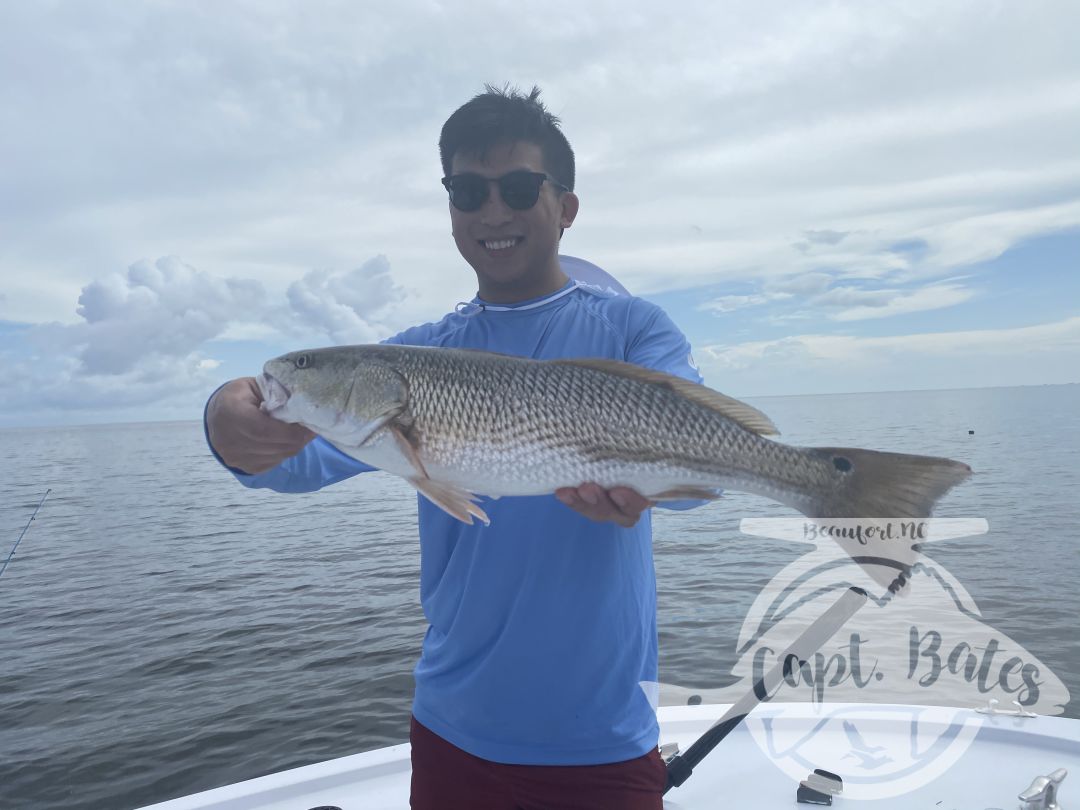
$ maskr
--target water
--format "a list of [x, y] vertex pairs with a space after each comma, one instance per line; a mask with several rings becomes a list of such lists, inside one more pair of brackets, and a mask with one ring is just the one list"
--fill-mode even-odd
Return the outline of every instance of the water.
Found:
[[[0, 583], [0, 808], [131, 808], [271, 772], [406, 740], [414, 661], [425, 629], [418, 603], [418, 560], [414, 497], [406, 485], [385, 475], [367, 475], [308, 496], [287, 496], [247, 490], [234, 483], [207, 454], [198, 422], [0, 431], [0, 554], [5, 557], [47, 487], [54, 489]], [[938, 515], [987, 517], [992, 534], [935, 545], [932, 556], [968, 588], [984, 620], [1039, 656], [1072, 692], [1065, 714], [1080, 718], [1080, 645], [1074, 619], [1080, 611], [1080, 547], [1075, 528], [1080, 520], [1080, 386], [758, 399], [791, 443], [877, 447], [950, 456], [967, 461], [980, 474], [944, 500]], [[756, 595], [771, 577], [806, 550], [788, 542], [747, 538], [736, 531], [740, 516], [787, 514], [762, 500], [731, 493], [724, 501], [687, 513], [658, 512], [655, 523], [662, 681], [706, 689], [730, 685], [739, 628]]]

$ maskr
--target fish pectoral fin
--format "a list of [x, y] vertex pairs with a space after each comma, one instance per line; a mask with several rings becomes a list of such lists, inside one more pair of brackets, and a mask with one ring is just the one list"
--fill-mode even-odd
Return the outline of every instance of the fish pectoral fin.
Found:
[[418, 451], [416, 446], [404, 432], [401, 426], [397, 425], [392, 425], [389, 430], [402, 454], [412, 467], [418, 479], [431, 480], [419, 456]]
[[748, 431], [761, 435], [778, 435], [779, 431], [766, 415], [752, 406], [702, 385], [674, 375], [617, 360], [604, 358], [573, 358], [548, 361], [555, 364], [572, 365], [590, 368], [609, 374], [624, 377], [648, 384], [666, 388], [702, 406], [719, 413]]
[[721, 498], [721, 492], [717, 490], [699, 487], [688, 486], [673, 488], [657, 494], [647, 496], [650, 500], [657, 501], [696, 500], [715, 500]]
[[477, 497], [471, 493], [455, 485], [426, 478], [413, 477], [407, 479], [416, 489], [433, 503], [455, 518], [467, 524], [472, 526], [474, 517], [480, 520], [486, 525], [490, 525], [490, 520], [484, 511], [476, 505]]

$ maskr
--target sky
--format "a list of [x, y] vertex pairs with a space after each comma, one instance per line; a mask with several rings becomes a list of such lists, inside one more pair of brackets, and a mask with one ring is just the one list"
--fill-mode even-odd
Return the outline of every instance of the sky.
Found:
[[633, 292], [662, 305], [690, 339], [707, 385], [737, 397], [1080, 382], [1080, 48], [1080, 5], [1070, 2], [682, 2], [678, 11], [644, 2], [311, 2], [41, 2], [0, 5], [0, 427], [197, 418], [208, 395], [226, 379], [258, 373], [263, 362], [287, 350], [379, 340], [415, 323], [435, 320], [475, 294], [475, 278], [454, 247], [436, 147], [440, 127], [451, 112], [490, 83], [540, 88], [576, 151], [581, 211], [560, 250], [603, 266]]

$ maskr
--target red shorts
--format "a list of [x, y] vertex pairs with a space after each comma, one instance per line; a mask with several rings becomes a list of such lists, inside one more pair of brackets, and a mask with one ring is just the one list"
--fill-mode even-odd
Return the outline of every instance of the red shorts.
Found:
[[666, 784], [666, 767], [656, 749], [637, 759], [608, 764], [581, 766], [506, 765], [482, 759], [455, 747], [413, 719], [410, 728], [412, 774], [410, 807], [414, 810], [605, 810], [662, 810], [662, 793]]

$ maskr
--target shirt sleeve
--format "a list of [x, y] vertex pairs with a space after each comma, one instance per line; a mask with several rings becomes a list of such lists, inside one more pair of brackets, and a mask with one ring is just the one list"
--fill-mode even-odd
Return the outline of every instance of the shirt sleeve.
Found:
[[[701, 384], [704, 380], [693, 358], [691, 347], [688, 340], [664, 311], [657, 306], [640, 301], [635, 301], [642, 305], [637, 310], [631, 309], [626, 362], [665, 372]], [[661, 501], [659, 507], [683, 512], [709, 502], [702, 500]], [[723, 490], [716, 489], [718, 497]]]
[[692, 356], [692, 351], [688, 340], [663, 310], [653, 304], [636, 312], [631, 310], [630, 331], [627, 350], [627, 362], [668, 373], [701, 384], [703, 379]]
[[263, 488], [285, 493], [311, 492], [363, 472], [376, 469], [349, 456], [319, 437], [308, 443], [300, 453], [285, 460], [275, 467], [262, 473], [250, 474], [226, 464], [210, 442], [206, 415], [209, 402], [220, 387], [208, 398], [203, 415], [204, 438], [213, 457], [245, 487], [258, 489]]

